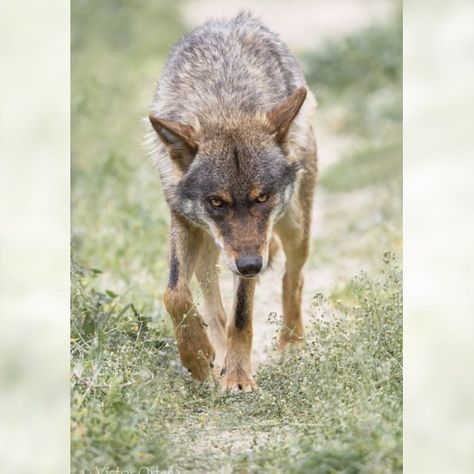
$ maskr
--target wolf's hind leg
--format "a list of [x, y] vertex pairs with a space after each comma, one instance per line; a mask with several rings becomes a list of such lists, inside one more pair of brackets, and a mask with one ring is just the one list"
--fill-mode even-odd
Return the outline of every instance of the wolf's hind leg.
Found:
[[221, 385], [224, 390], [237, 391], [252, 391], [256, 389], [256, 384], [252, 376], [251, 360], [252, 342], [252, 331], [253, 303], [256, 279], [244, 279], [234, 275], [234, 299], [232, 315], [227, 324], [227, 345], [223, 371], [222, 372], [223, 377], [221, 381]]
[[210, 237], [206, 235], [202, 244], [198, 262], [196, 268], [196, 276], [200, 284], [204, 306], [203, 315], [208, 326], [208, 332], [212, 343], [216, 351], [216, 365], [222, 366], [226, 345], [226, 330], [227, 317], [223, 305], [219, 285], [217, 264], [219, 257], [219, 252], [217, 247]]
[[172, 215], [169, 260], [170, 265], [168, 285], [164, 295], [165, 306], [171, 317], [173, 323], [175, 335], [180, 356], [183, 366], [189, 370], [194, 378], [202, 380], [210, 375], [210, 366], [215, 358], [215, 354], [204, 328], [204, 323], [193, 302], [192, 295], [189, 287], [189, 283], [198, 259], [202, 241], [202, 232], [193, 228], [177, 216]]

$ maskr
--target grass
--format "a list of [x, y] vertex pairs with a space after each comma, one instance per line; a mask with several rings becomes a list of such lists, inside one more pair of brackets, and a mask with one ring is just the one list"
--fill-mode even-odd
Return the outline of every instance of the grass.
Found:
[[346, 304], [338, 303], [334, 306], [321, 295], [315, 297], [315, 319], [310, 326], [307, 352], [279, 359], [259, 372], [258, 381], [263, 393], [256, 397], [256, 404], [242, 402], [242, 422], [253, 415], [265, 427], [272, 420], [277, 425], [287, 427], [282, 433], [242, 457], [240, 467], [255, 472], [269, 471], [290, 472], [393, 472], [401, 470], [401, 420], [399, 416], [401, 408], [402, 377], [401, 276], [397, 267], [390, 266], [392, 262], [387, 264], [380, 280], [373, 280], [364, 275], [357, 276], [351, 283], [350, 292], [351, 301]]
[[303, 57], [308, 80], [316, 91], [319, 102], [324, 106], [322, 114], [331, 115], [331, 108], [339, 111], [335, 133], [342, 133], [353, 136], [355, 144], [344, 159], [337, 163], [322, 176], [320, 183], [327, 191], [346, 192], [394, 181], [401, 185], [402, 167], [402, 127], [402, 45], [401, 20], [399, 16], [387, 25], [374, 26], [348, 37], [342, 41], [328, 43], [322, 53], [309, 53]]
[[[307, 79], [315, 91], [319, 104], [319, 121], [324, 122], [332, 135], [344, 137], [349, 144], [340, 159], [324, 169], [319, 181], [320, 188], [327, 196], [323, 210], [326, 214], [326, 220], [334, 227], [316, 234], [312, 259], [314, 265], [328, 265], [335, 250], [341, 260], [356, 259], [364, 263], [363, 268], [379, 268], [380, 256], [387, 248], [401, 256], [402, 249], [402, 32], [401, 14], [382, 25], [373, 25], [342, 40], [329, 42], [322, 51], [305, 53], [302, 58]], [[324, 147], [321, 151], [320, 162], [325, 160]]]
[[302, 57], [306, 76], [314, 89], [321, 105], [329, 103], [335, 106], [343, 105], [344, 112], [342, 120], [344, 131], [355, 131], [359, 135], [376, 140], [380, 143], [399, 134], [401, 125], [402, 111], [402, 31], [401, 13], [388, 24], [372, 26], [345, 38], [341, 41], [329, 41], [323, 51], [307, 53]]
[[339, 160], [321, 174], [320, 185], [325, 228], [316, 234], [311, 264], [325, 269], [349, 260], [367, 271], [352, 279], [334, 276], [334, 289], [314, 298], [306, 351], [273, 357], [269, 364], [260, 367], [256, 375], [259, 392], [239, 397], [221, 394], [215, 381], [199, 384], [181, 367], [167, 316], [160, 301], [167, 270], [166, 245], [169, 220], [159, 182], [142, 148], [143, 132], [140, 117], [146, 116], [155, 83], [169, 49], [186, 29], [180, 18], [181, 2], [151, 1], [73, 0], [72, 8], [72, 249], [71, 352], [71, 471], [110, 469], [137, 471], [142, 467], [198, 472], [286, 472], [317, 473], [401, 472], [402, 344], [401, 270], [401, 39], [398, 19], [385, 27], [375, 26], [302, 57], [311, 87], [315, 90], [320, 106], [320, 118], [334, 134], [350, 138], [352, 145]]
[[[178, 11], [180, 3], [161, 0], [143, 2], [107, 0], [97, 3], [90, 0], [77, 0], [72, 2], [72, 199], [72, 247], [74, 258], [102, 271], [96, 283], [102, 288], [113, 287], [116, 292], [129, 291], [138, 305], [146, 305], [151, 312], [160, 311], [157, 302], [159, 298], [158, 285], [167, 269], [166, 242], [169, 219], [157, 174], [153, 172], [143, 146], [144, 128], [140, 118], [147, 116], [155, 82], [169, 50], [184, 32]], [[159, 33], [155, 32], [159, 18]]]
[[[220, 393], [214, 383], [200, 384], [191, 380], [177, 362], [177, 351], [173, 340], [143, 315], [114, 295], [99, 293], [91, 286], [95, 273], [85, 274], [76, 268], [73, 291], [72, 442], [74, 472], [98, 466], [119, 466], [123, 469], [151, 466], [161, 469], [228, 471], [251, 472], [401, 472], [402, 330], [401, 273], [393, 256], [387, 253], [382, 274], [377, 279], [361, 273], [348, 284], [345, 301], [330, 302], [321, 294], [315, 295], [313, 317], [310, 324], [306, 351], [275, 357], [271, 364], [263, 366], [257, 373], [259, 392], [238, 397]], [[217, 439], [228, 437], [232, 445], [236, 439], [228, 433], [239, 430], [241, 445], [237, 453], [214, 448], [215, 430], [219, 432]]]
[[320, 184], [331, 191], [346, 192], [368, 187], [373, 186], [382, 185], [386, 186], [387, 180], [394, 179], [399, 179], [401, 172], [401, 160], [397, 157], [401, 157], [401, 143], [398, 142], [394, 144], [388, 144], [382, 147], [370, 148], [368, 146], [361, 152], [357, 152], [353, 154], [345, 160], [335, 164], [323, 175]]

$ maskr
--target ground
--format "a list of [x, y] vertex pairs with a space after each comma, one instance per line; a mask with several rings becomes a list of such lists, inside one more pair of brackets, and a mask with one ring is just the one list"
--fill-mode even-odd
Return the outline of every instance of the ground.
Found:
[[[180, 35], [211, 13], [215, 16], [240, 7], [246, 2], [142, 2], [140, 11], [123, 2], [103, 2], [97, 8], [87, 1], [72, 3], [72, 111], [73, 115], [72, 158], [72, 393], [72, 472], [87, 468], [139, 468], [143, 466], [198, 472], [396, 472], [401, 470], [401, 47], [401, 28], [396, 6], [393, 2], [344, 2], [293, 2], [290, 9], [280, 2], [259, 2], [256, 9], [298, 55], [319, 104], [315, 127], [319, 150], [320, 178], [316, 193], [313, 224], [313, 250], [305, 270], [303, 308], [308, 330], [307, 350], [280, 358], [271, 347], [281, 316], [280, 296], [283, 256], [260, 279], [256, 293], [253, 360], [259, 392], [238, 397], [221, 394], [214, 382], [197, 385], [181, 367], [161, 297], [166, 278], [166, 239], [168, 217], [156, 174], [144, 154], [140, 117], [146, 116], [154, 85], [168, 50]], [[230, 305], [231, 276], [223, 269], [221, 285], [225, 303]], [[161, 19], [159, 33], [155, 28], [156, 17]]]

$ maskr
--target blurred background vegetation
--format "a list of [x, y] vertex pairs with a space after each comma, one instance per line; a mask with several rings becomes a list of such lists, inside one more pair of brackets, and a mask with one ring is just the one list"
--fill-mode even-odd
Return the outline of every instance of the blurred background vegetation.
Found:
[[105, 271], [104, 279], [110, 278], [110, 285], [123, 290], [133, 289], [139, 301], [153, 306], [159, 295], [158, 290], [162, 275], [167, 270], [166, 247], [168, 212], [162, 197], [159, 180], [146, 157], [142, 119], [147, 116], [154, 87], [169, 50], [184, 32], [179, 13], [179, 2], [153, 1], [114, 1], [72, 1], [72, 236], [73, 258], [89, 267], [97, 267]]
[[[156, 0], [72, 0], [72, 294], [71, 350], [72, 472], [108, 466], [124, 469], [145, 466], [200, 472], [401, 472], [401, 463], [401, 231], [401, 198], [402, 42], [400, 14], [317, 47], [297, 52], [309, 83], [320, 103], [315, 131], [320, 130], [321, 177], [317, 194], [319, 218], [314, 238], [314, 250], [307, 269], [321, 279], [325, 296], [315, 294], [306, 352], [259, 367], [257, 378], [261, 391], [241, 399], [219, 394], [213, 383], [197, 385], [181, 369], [161, 299], [167, 269], [166, 246], [169, 217], [158, 179], [143, 145], [144, 128], [141, 119], [147, 115], [154, 88], [170, 48], [190, 27], [183, 18], [188, 2]], [[325, 162], [326, 144], [336, 152]]]

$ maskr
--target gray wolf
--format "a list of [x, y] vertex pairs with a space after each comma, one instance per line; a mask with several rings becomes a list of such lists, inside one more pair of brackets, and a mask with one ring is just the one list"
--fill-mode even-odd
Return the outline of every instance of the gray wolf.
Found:
[[[216, 353], [223, 358], [220, 384], [224, 390], [256, 390], [251, 364], [253, 302], [257, 277], [267, 266], [277, 240], [281, 242], [286, 258], [283, 286], [283, 327], [279, 336], [278, 348], [303, 344], [304, 331], [301, 310], [302, 270], [309, 253], [311, 212], [317, 172], [317, 154], [312, 122], [315, 100], [294, 57], [283, 42], [250, 13], [242, 12], [230, 20], [210, 21], [194, 30], [176, 45], [171, 52], [157, 86], [149, 117], [152, 146], [171, 217], [169, 241], [169, 278], [163, 302], [171, 317], [181, 361], [195, 379], [202, 380], [210, 375]], [[234, 301], [231, 314], [226, 315], [220, 296], [217, 265], [220, 252], [227, 267], [234, 275]], [[203, 314], [198, 313], [190, 289], [190, 280], [195, 273], [201, 287], [203, 299]]]

